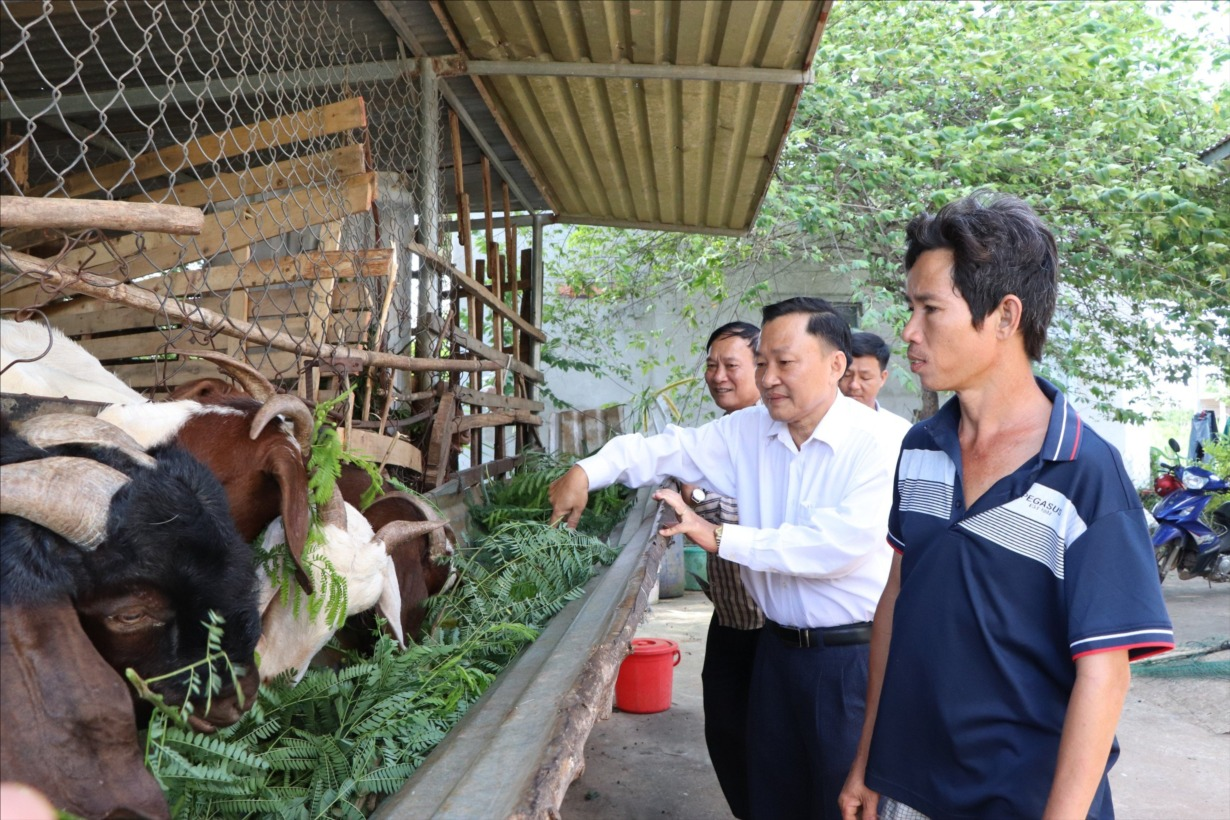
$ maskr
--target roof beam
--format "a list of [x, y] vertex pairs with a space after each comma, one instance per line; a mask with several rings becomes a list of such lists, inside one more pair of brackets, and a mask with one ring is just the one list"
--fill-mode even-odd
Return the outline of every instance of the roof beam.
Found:
[[[535, 208], [491, 147], [470, 115], [452, 90], [444, 83], [440, 83], [438, 87], [441, 94], [452, 109], [456, 112], [461, 123], [466, 129], [503, 181], [509, 185], [510, 191], [531, 214], [536, 212]], [[416, 58], [429, 64], [425, 65], [420, 63], [419, 70], [434, 70], [439, 58], [430, 57], [403, 17], [401, 16], [392, 0], [374, 0], [375, 5]], [[447, 79], [436, 70], [438, 79]]]
[[251, 93], [324, 87], [348, 81], [355, 83], [378, 82], [393, 80], [413, 69], [413, 65], [395, 60], [329, 66], [315, 69], [271, 73], [149, 87], [122, 88], [116, 91], [92, 92], [13, 99], [0, 102], [0, 119], [27, 119], [46, 116], [53, 107], [56, 113], [66, 118], [74, 115], [95, 114], [120, 103], [133, 111], [154, 107], [169, 101], [187, 102], [207, 95], [215, 99], [226, 99]]
[[813, 70], [777, 69], [773, 68], [614, 63], [533, 61], [520, 60], [504, 61], [466, 60], [462, 55], [436, 59], [440, 63], [438, 74], [443, 78], [456, 74], [467, 74], [471, 76], [576, 77], [606, 79], [661, 80], [690, 80], [728, 82], [747, 82], [794, 85], [810, 85], [814, 80]]

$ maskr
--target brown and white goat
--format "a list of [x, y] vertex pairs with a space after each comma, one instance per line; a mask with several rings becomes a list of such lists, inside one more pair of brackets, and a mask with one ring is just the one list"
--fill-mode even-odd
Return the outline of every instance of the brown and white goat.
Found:
[[[408, 640], [419, 640], [426, 613], [426, 599], [445, 590], [453, 579], [452, 561], [456, 536], [449, 522], [427, 501], [413, 494], [398, 491], [387, 480], [381, 484], [379, 496], [366, 507], [361, 507], [361, 499], [371, 485], [371, 479], [364, 470], [344, 464], [337, 485], [347, 503], [360, 508], [368, 523], [376, 530], [397, 521], [438, 523], [439, 527], [416, 539], [404, 541], [391, 553], [401, 594], [400, 629]], [[374, 619], [367, 613], [351, 617], [339, 639], [347, 648], [370, 649], [373, 641]]]
[[[316, 581], [317, 595], [326, 595], [325, 570], [317, 559], [327, 559], [329, 565], [344, 581], [346, 588], [346, 617], [374, 608], [388, 620], [398, 641], [404, 646], [401, 624], [401, 593], [392, 556], [404, 543], [415, 542], [444, 524], [436, 522], [392, 522], [375, 531], [359, 511], [343, 501], [340, 492], [335, 492], [333, 498], [321, 511], [323, 536], [319, 554], [311, 553], [306, 562]], [[306, 602], [296, 602], [288, 592], [285, 596], [263, 570], [259, 574], [261, 584], [262, 632], [257, 649], [261, 679], [268, 681], [290, 670], [295, 670], [292, 683], [300, 682], [314, 656], [326, 645], [336, 630], [327, 617], [327, 607], [320, 606], [314, 615]], [[276, 520], [266, 532], [263, 547], [270, 551], [285, 540], [280, 524]]]

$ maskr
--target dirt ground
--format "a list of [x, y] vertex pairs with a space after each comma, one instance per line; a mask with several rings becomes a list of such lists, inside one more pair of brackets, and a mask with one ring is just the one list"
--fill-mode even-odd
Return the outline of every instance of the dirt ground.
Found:
[[[711, 606], [700, 592], [688, 592], [682, 597], [654, 603], [637, 636], [669, 638], [680, 644], [682, 659], [674, 674], [671, 709], [659, 714], [640, 715], [617, 712], [595, 726], [586, 747], [586, 770], [569, 790], [560, 812], [565, 820], [641, 820], [649, 818], [709, 819], [731, 817], [711, 768], [704, 742], [700, 674]], [[1230, 679], [1148, 677], [1135, 675], [1118, 731], [1122, 754], [1110, 776], [1117, 816], [1122, 820], [1230, 820]], [[1230, 640], [1230, 585], [1209, 586], [1205, 581], [1180, 581], [1172, 575], [1163, 587], [1179, 644]]]

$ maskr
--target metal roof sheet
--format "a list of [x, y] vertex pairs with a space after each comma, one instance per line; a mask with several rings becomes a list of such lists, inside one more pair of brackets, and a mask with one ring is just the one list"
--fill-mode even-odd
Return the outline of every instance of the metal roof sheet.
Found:
[[[485, 76], [471, 76], [519, 157], [562, 221], [622, 226], [742, 234], [752, 227], [795, 109], [802, 84], [757, 81], [757, 69], [808, 71], [832, 0], [654, 0], [563, 2], [484, 0], [433, 0], [432, 5], [460, 55], [483, 64]], [[538, 64], [527, 68], [548, 76], [514, 76], [498, 63]], [[707, 75], [721, 79], [683, 79]], [[578, 72], [600, 76], [567, 76]]]

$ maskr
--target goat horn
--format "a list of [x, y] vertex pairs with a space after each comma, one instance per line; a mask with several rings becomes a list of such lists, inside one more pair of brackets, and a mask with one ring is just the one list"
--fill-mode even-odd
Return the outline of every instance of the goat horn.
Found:
[[311, 450], [314, 428], [314, 421], [311, 412], [303, 401], [295, 395], [280, 394], [266, 400], [253, 419], [250, 429], [250, 438], [254, 440], [258, 437], [268, 423], [277, 415], [282, 415], [292, 422], [295, 437], [306, 459]]
[[[431, 521], [442, 521], [444, 525], [442, 533], [432, 537], [431, 557], [440, 558], [453, 554], [452, 544], [458, 540], [449, 520], [443, 516], [433, 505], [424, 498], [415, 494], [398, 492], [396, 495], [404, 498], [420, 510], [426, 520]], [[395, 493], [390, 493], [381, 497], [387, 497]]]
[[53, 456], [41, 459], [4, 465], [3, 480], [0, 484], [0, 512], [21, 517], [46, 528], [87, 550], [94, 550], [105, 540], [107, 522], [112, 498], [130, 479], [119, 471], [87, 458]]
[[446, 522], [436, 521], [414, 522], [402, 520], [391, 522], [382, 526], [375, 536], [384, 542], [388, 553], [392, 554], [396, 546], [408, 540], [427, 534], [444, 527]]
[[41, 448], [67, 444], [91, 444], [119, 449], [138, 463], [147, 467], [154, 467], [157, 461], [143, 450], [137, 441], [119, 427], [92, 416], [64, 413], [54, 413], [30, 418], [18, 425], [17, 432], [30, 443]]
[[277, 388], [257, 369], [224, 353], [211, 350], [191, 350], [168, 348], [169, 352], [184, 356], [193, 356], [213, 363], [242, 386], [247, 393], [257, 400], [264, 402], [277, 395]]
[[347, 530], [347, 517], [344, 500], [339, 489], [335, 485], [332, 497], [319, 509], [322, 524], [330, 525]]

